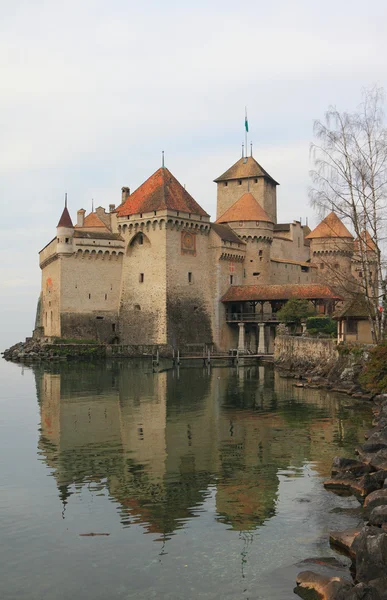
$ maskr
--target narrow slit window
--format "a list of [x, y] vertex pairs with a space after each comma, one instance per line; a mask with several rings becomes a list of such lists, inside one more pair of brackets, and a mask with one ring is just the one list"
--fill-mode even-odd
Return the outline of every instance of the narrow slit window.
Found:
[[142, 283], [144, 282], [144, 273], [140, 273], [139, 278], [139, 282]]
[[192, 283], [193, 279], [192, 276], [192, 272], [188, 272], [188, 283]]
[[230, 285], [234, 284], [233, 283], [233, 275], [230, 275], [229, 279], [230, 281]]

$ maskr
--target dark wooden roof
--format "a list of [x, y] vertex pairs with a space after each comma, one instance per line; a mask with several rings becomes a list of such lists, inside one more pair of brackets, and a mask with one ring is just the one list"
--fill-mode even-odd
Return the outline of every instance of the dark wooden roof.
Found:
[[211, 227], [215, 232], [222, 240], [238, 244], [246, 245], [246, 243], [234, 233], [232, 229], [227, 225], [215, 223], [211, 223]]
[[119, 234], [113, 233], [106, 229], [105, 231], [85, 231], [81, 228], [75, 229], [74, 234], [74, 238], [98, 239], [102, 239], [115, 240], [124, 241], [122, 237]]
[[369, 317], [369, 314], [364, 296], [358, 295], [348, 301], [338, 310], [334, 313], [334, 318], [338, 319], [350, 317], [355, 318], [361, 319], [365, 319]]
[[60, 227], [73, 228], [73, 224], [70, 215], [68, 211], [67, 206], [65, 206], [59, 221], [57, 227]]
[[243, 179], [263, 177], [268, 179], [276, 185], [279, 185], [261, 166], [253, 157], [248, 157], [244, 158], [241, 158], [224, 173], [213, 181], [217, 182], [239, 179]]

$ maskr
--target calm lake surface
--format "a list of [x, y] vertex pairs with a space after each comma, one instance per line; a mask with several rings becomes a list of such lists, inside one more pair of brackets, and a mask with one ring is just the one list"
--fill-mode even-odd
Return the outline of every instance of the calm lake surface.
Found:
[[[29, 368], [0, 360], [0, 426], [0, 599], [9, 600], [219, 599], [282, 600], [292, 597], [299, 562], [309, 557], [333, 556], [326, 537], [330, 529], [356, 526], [362, 520], [357, 511], [358, 503], [352, 498], [340, 498], [325, 491], [321, 482], [329, 475], [332, 458], [336, 454], [352, 456], [355, 444], [371, 421], [370, 408], [350, 398], [320, 390], [299, 389], [268, 366], [238, 368], [182, 368], [153, 374], [149, 361], [50, 364]], [[109, 536], [84, 536], [90, 533], [105, 533]]]

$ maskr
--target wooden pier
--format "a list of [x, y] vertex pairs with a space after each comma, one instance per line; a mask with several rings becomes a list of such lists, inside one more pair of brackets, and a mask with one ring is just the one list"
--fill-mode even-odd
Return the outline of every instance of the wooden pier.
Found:
[[[173, 352], [172, 357], [162, 359], [165, 360], [172, 360], [172, 366], [179, 366], [185, 362], [201, 362], [205, 366], [211, 366], [215, 361], [219, 367], [223, 364], [225, 366], [236, 366], [250, 361], [250, 359], [272, 361], [273, 357], [273, 354], [264, 353], [250, 354], [237, 351], [226, 353], [212, 353], [209, 349], [201, 355], [195, 354], [186, 354], [182, 355], [179, 350]], [[159, 366], [160, 362], [159, 353], [157, 349], [156, 355], [152, 355], [152, 366], [154, 371]]]

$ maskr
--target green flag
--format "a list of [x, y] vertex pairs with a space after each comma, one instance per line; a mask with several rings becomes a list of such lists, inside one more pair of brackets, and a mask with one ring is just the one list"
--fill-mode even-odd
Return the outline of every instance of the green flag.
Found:
[[247, 114], [246, 112], [245, 119], [245, 129], [247, 133], [249, 131], [248, 122]]

